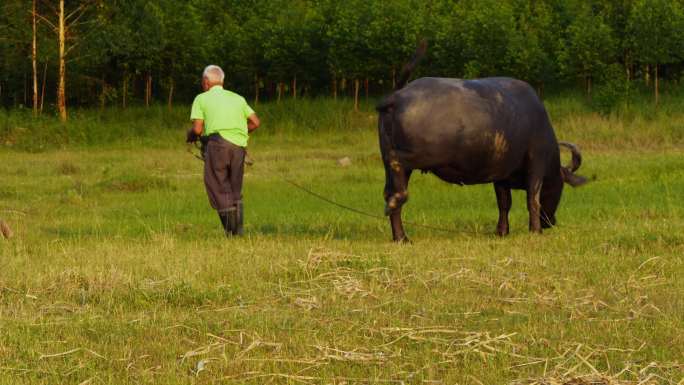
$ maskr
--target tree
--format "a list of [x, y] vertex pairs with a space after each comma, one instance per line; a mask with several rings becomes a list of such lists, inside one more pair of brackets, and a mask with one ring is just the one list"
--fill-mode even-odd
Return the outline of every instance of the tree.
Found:
[[543, 93], [544, 84], [557, 78], [557, 66], [554, 55], [558, 52], [563, 45], [564, 41], [560, 33], [558, 20], [555, 19], [551, 7], [543, 1], [525, 0], [519, 0], [515, 9], [517, 25], [515, 33], [511, 35], [507, 54], [510, 58], [511, 72], [515, 77], [525, 80], [537, 86], [540, 97]]
[[[64, 0], [58, 0], [57, 5], [51, 3], [47, 3], [52, 10], [54, 19], [51, 21], [48, 17], [37, 15], [40, 19], [52, 27], [58, 38], [58, 69], [57, 106], [60, 118], [63, 122], [67, 120], [66, 96], [66, 61], [68, 54], [79, 45], [78, 34], [76, 33], [77, 26], [84, 25], [80, 20], [94, 3], [93, 0], [81, 2], [79, 5], [71, 9], [66, 10]], [[66, 40], [69, 40], [69, 45]]]
[[459, 9], [449, 0], [438, 0], [433, 3], [432, 14], [430, 18], [430, 25], [435, 27], [428, 30], [429, 37], [433, 38], [429, 40], [430, 48], [430, 55], [434, 60], [432, 67], [434, 72], [442, 76], [453, 77], [462, 77], [464, 72], [465, 62], [465, 44], [464, 40], [458, 37], [463, 29], [462, 25], [464, 21], [458, 16]]
[[226, 86], [241, 93], [253, 94], [255, 103], [262, 97], [283, 96], [288, 84], [291, 97], [299, 98], [304, 93], [331, 91], [336, 98], [340, 89], [352, 94], [358, 109], [360, 91], [380, 93], [373, 85], [382, 84], [382, 93], [389, 88], [401, 66], [411, 55], [419, 38], [427, 37], [429, 44], [428, 54], [417, 69], [417, 75], [460, 77], [514, 76], [531, 82], [541, 93], [545, 84], [562, 85], [566, 79], [581, 79], [589, 96], [594, 82], [607, 82], [620, 66], [626, 72], [620, 81], [630, 81], [640, 69], [649, 88], [654, 78], [656, 104], [659, 97], [663, 73], [674, 78], [684, 65], [684, 48], [678, 37], [684, 34], [684, 0], [391, 0], [188, 0], [184, 1], [162, 0], [0, 0], [0, 103], [4, 106], [33, 106], [34, 111], [52, 96], [41, 97], [40, 74], [55, 68], [55, 75], [43, 76], [43, 91], [46, 83], [57, 85], [56, 100], [61, 119], [66, 119], [66, 104], [89, 105], [99, 102], [102, 107], [115, 99], [123, 106], [140, 101], [149, 106], [155, 98], [164, 99], [170, 107], [176, 100], [190, 101], [199, 89], [198, 75], [206, 64], [219, 64], [226, 72]]
[[357, 0], [350, 0], [344, 3], [337, 3], [330, 8], [332, 16], [326, 34], [330, 47], [328, 58], [328, 65], [333, 78], [343, 78], [354, 79], [354, 109], [358, 110], [360, 79], [365, 77], [370, 71], [366, 64], [372, 44], [367, 27], [371, 22], [371, 1]]
[[616, 37], [617, 53], [617, 59], [623, 67], [626, 75], [619, 77], [630, 81], [634, 74], [633, 65], [634, 67], [634, 53], [630, 41], [629, 31], [627, 26], [634, 0], [613, 0], [609, 2], [597, 2], [596, 5], [602, 6], [601, 13], [604, 17], [605, 22], [611, 27]]
[[321, 35], [322, 23], [322, 17], [308, 1], [300, 0], [294, 1], [289, 0], [285, 1], [272, 1], [271, 5], [277, 7], [267, 24], [264, 43], [264, 55], [270, 66], [269, 72], [279, 80], [279, 100], [281, 96], [282, 82], [287, 79], [292, 80], [291, 89], [293, 98], [297, 99], [298, 79], [306, 75], [307, 71], [313, 69], [312, 63], [320, 53], [313, 49], [314, 35]]
[[28, 105], [28, 97], [27, 74], [28, 68], [26, 58], [30, 56], [30, 46], [31, 36], [28, 32], [27, 24], [30, 13], [28, 3], [22, 0], [7, 0], [0, 3], [0, 100], [6, 99], [15, 105]]
[[33, 95], [33, 101], [32, 106], [33, 114], [35, 117], [38, 113], [38, 91], [37, 48], [37, 15], [36, 4], [37, 0], [32, 0], [32, 61]]
[[[202, 68], [207, 64], [211, 63], [220, 65], [226, 73], [226, 86], [241, 91], [253, 92], [254, 102], [258, 103], [261, 97], [261, 90], [269, 81], [268, 77], [272, 67], [265, 48], [269, 39], [269, 31], [277, 13], [284, 8], [289, 7], [288, 3], [266, 0], [193, 0], [193, 7], [198, 15], [193, 28], [199, 35], [197, 45], [200, 49], [192, 54], [184, 72], [192, 71], [195, 83]], [[200, 67], [192, 63], [201, 63]]]
[[452, 23], [447, 39], [457, 39], [462, 41], [455, 48], [459, 50], [460, 60], [463, 64], [462, 75], [467, 78], [508, 74], [511, 67], [511, 62], [507, 50], [515, 30], [515, 20], [511, 3], [494, 0], [466, 0], [456, 4], [449, 15], [446, 23]]
[[[199, 78], [199, 72], [198, 67], [202, 66], [201, 62], [206, 56], [201, 48], [206, 42], [202, 37], [205, 32], [205, 24], [201, 22], [200, 11], [190, 2], [171, 0], [161, 0], [156, 16], [159, 20], [160, 29], [159, 34], [160, 38], [159, 68], [160, 78], [166, 86], [167, 92], [167, 103], [169, 110], [172, 106], [175, 87], [177, 78], [183, 78], [189, 81]], [[177, 31], [186, 31], [179, 35]]]
[[684, 31], [684, 16], [681, 5], [675, 1], [663, 0], [637, 0], [633, 4], [628, 21], [627, 28], [630, 37], [629, 44], [635, 55], [636, 60], [653, 66], [654, 72], [654, 97], [656, 106], [659, 101], [659, 65], [672, 63], [679, 59], [684, 58], [684, 53], [681, 36]]
[[604, 22], [604, 18], [600, 15], [595, 13], [589, 5], [581, 3], [577, 12], [566, 31], [566, 39], [568, 43], [560, 53], [560, 64], [567, 75], [580, 77], [584, 80], [587, 96], [591, 97], [592, 83], [593, 79], [610, 63], [614, 60], [616, 51], [616, 42], [609, 25]]
[[415, 50], [419, 38], [422, 19], [421, 17], [424, 13], [422, 6], [423, 2], [419, 2], [411, 0], [397, 0], [393, 1], [376, 1], [371, 3], [371, 20], [367, 28], [369, 32], [368, 38], [374, 43], [369, 45], [369, 56], [366, 61], [372, 78], [391, 79], [392, 88], [394, 88], [397, 72]]

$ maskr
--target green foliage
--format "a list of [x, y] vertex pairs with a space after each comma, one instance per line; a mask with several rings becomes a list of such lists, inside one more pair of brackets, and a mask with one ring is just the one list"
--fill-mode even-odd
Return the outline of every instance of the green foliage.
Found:
[[287, 81], [294, 76], [303, 77], [307, 75], [307, 70], [318, 67], [324, 62], [324, 53], [316, 50], [316, 37], [320, 35], [323, 30], [323, 21], [322, 16], [317, 9], [313, 7], [306, 1], [302, 0], [296, 1], [284, 0], [280, 1], [271, 1], [269, 5], [272, 9], [280, 11], [270, 14], [271, 18], [265, 24], [263, 54], [265, 59], [269, 62], [269, 73], [279, 81]]
[[589, 79], [600, 74], [608, 64], [614, 60], [616, 53], [616, 42], [611, 28], [604, 20], [603, 16], [594, 12], [590, 6], [583, 4], [567, 29], [567, 47], [560, 52], [561, 61], [565, 74], [571, 76], [576, 76]]
[[326, 36], [329, 43], [328, 65], [332, 73], [338, 77], [355, 78], [362, 78], [370, 71], [365, 62], [370, 56], [372, 42], [368, 27], [371, 23], [372, 7], [373, 2], [364, 0], [349, 0], [349, 2], [333, 4], [330, 9], [331, 15], [329, 19], [330, 24], [326, 31]]
[[633, 52], [637, 60], [644, 63], [655, 64], [665, 64], [684, 59], [684, 43], [681, 38], [684, 33], [684, 12], [680, 3], [675, 1], [661, 0], [635, 0], [630, 12], [627, 27], [628, 38], [627, 43]]
[[510, 69], [514, 76], [534, 84], [542, 84], [556, 80], [559, 66], [555, 59], [555, 54], [559, 52], [564, 43], [558, 23], [552, 9], [547, 3], [523, 0], [516, 8], [516, 19], [517, 25], [515, 33], [511, 35], [507, 53], [511, 60]]
[[[428, 54], [414, 75], [459, 77], [512, 76], [527, 81], [540, 90], [573, 88], [576, 80], [583, 80], [588, 94], [604, 82], [621, 82], [606, 75], [618, 73], [608, 67], [620, 64], [631, 80], [652, 78], [652, 71], [670, 82], [678, 80], [684, 58], [684, 10], [680, 0], [503, 0], [435, 0], [428, 2], [416, 0], [351, 0], [342, 2], [330, 0], [152, 0], [85, 1], [87, 13], [69, 29], [68, 95], [70, 106], [124, 105], [139, 105], [145, 92], [145, 80], [151, 76], [153, 96], [156, 100], [190, 102], [198, 90], [200, 71], [209, 63], [221, 65], [227, 73], [227, 86], [248, 97], [259, 95], [260, 100], [275, 99], [279, 82], [292, 87], [297, 79], [298, 95], [317, 96], [329, 94], [334, 83], [343, 94], [349, 95], [349, 80], [368, 79], [374, 96], [385, 94], [421, 38], [428, 38]], [[30, 98], [30, 0], [8, 0], [2, 3], [0, 17], [0, 105], [10, 108], [28, 104]], [[42, 17], [38, 26], [38, 70], [47, 69], [45, 79], [39, 73], [39, 82], [46, 85], [45, 110], [52, 111], [56, 76], [56, 37], [47, 19], [54, 19], [54, 10], [48, 2], [39, 2], [38, 12]], [[70, 2], [70, 11], [79, 6]]]
[[464, 77], [469, 78], [482, 77], [506, 74], [506, 70], [511, 66], [511, 58], [507, 52], [516, 29], [513, 8], [509, 2], [503, 2], [495, 0], [487, 0], [483, 1], [473, 0], [458, 3], [455, 9], [453, 22], [457, 25], [455, 33], [463, 42], [462, 56], [465, 64]]
[[[149, 108], [139, 107], [74, 110], [68, 123], [61, 123], [49, 117], [32, 118], [30, 110], [0, 110], [0, 149], [13, 149], [32, 153], [50, 151], [61, 148], [126, 148], [143, 145], [154, 148], [184, 148], [185, 132], [189, 126], [189, 106], [178, 106], [169, 111], [165, 106], [155, 105]], [[569, 132], [587, 142], [596, 145], [611, 143], [616, 132], [627, 143], [684, 145], [684, 119], [680, 116], [684, 106], [684, 97], [676, 95], [676, 91], [655, 110], [627, 79], [621, 67], [613, 64], [606, 72], [605, 79], [601, 79], [590, 102], [575, 93], [546, 95], [544, 102], [553, 120], [568, 121], [575, 125], [555, 125], [557, 132]], [[351, 99], [307, 98], [301, 100], [286, 99], [279, 103], [271, 102], [260, 104], [259, 109], [262, 125], [251, 140], [272, 142], [297, 141], [300, 136], [321, 135], [329, 141], [320, 143], [323, 148], [362, 134], [376, 132], [377, 114], [374, 109], [375, 99], [361, 105], [360, 112], [354, 112]], [[589, 117], [593, 111], [598, 111], [608, 117], [615, 115], [621, 119], [618, 126], [610, 120], [596, 122], [589, 119], [570, 119], [575, 115]], [[583, 125], [592, 126], [592, 131], [584, 130]], [[649, 129], [634, 127], [641, 125]]]
[[630, 96], [633, 91], [632, 86], [625, 73], [624, 68], [618, 65], [614, 64], [609, 66], [603, 73], [600, 85], [596, 89], [596, 91], [592, 99], [592, 103], [593, 107], [603, 114], [607, 114], [618, 109], [618, 107], [623, 106], [629, 101]]

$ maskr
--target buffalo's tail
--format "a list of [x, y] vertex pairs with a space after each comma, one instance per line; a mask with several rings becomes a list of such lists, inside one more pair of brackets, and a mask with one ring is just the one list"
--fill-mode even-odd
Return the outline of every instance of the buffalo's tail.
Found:
[[[394, 91], [402, 89], [408, 82], [414, 70], [418, 64], [425, 55], [427, 48], [427, 39], [422, 39], [419, 43], [414, 54], [410, 61], [403, 66], [398, 82], [396, 83]], [[391, 94], [380, 101], [376, 106], [376, 110], [380, 112], [389, 110], [394, 104], [394, 95]]]
[[405, 64], [402, 69], [399, 80], [396, 84], [395, 91], [403, 88], [407, 83], [412, 73], [418, 64], [422, 59], [425, 55], [427, 48], [427, 39], [422, 39], [419, 43], [413, 56], [410, 61]]

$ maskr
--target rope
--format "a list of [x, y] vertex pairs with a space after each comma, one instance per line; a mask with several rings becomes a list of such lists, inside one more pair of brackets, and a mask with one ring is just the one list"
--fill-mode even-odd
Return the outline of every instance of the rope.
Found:
[[[370, 213], [345, 205], [332, 200], [305, 187], [289, 179], [283, 175], [276, 174], [277, 177], [286, 183], [320, 200], [340, 208], [363, 216], [380, 220], [385, 220], [387, 217]], [[404, 220], [402, 218], [402, 223], [408, 225], [432, 230], [455, 234], [462, 233], [468, 233], [479, 234], [479, 232], [473, 231], [458, 231], [454, 229], [449, 229], [433, 226], [426, 225]], [[192, 152], [189, 146], [188, 148], [188, 152], [198, 159], [204, 161], [204, 159]]]
[[[193, 145], [188, 144], [188, 145], [186, 148], [187, 152], [189, 153], [196, 158], [204, 162], [204, 158], [203, 158], [201, 150], [199, 145], [197, 144], [198, 142], [197, 141], [193, 143]], [[198, 150], [199, 154], [201, 154], [202, 155], [197, 155], [194, 151], [193, 153], [192, 147], [193, 147]]]
[[[277, 176], [285, 182], [321, 200], [338, 207], [364, 216], [380, 220], [384, 220], [387, 217], [365, 212], [339, 203], [334, 201], [308, 189], [305, 187], [283, 176]], [[416, 227], [420, 227], [432, 230], [450, 233], [462, 233], [467, 231], [457, 231], [453, 229], [449, 229], [438, 227], [402, 220], [402, 223]], [[477, 233], [476, 231], [471, 233]]]

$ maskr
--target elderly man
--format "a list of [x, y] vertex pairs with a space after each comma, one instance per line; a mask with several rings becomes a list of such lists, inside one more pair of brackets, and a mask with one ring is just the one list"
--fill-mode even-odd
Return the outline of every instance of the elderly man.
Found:
[[242, 96], [223, 88], [224, 71], [216, 65], [209, 65], [203, 70], [202, 87], [204, 92], [195, 97], [190, 115], [194, 125], [188, 133], [188, 142], [193, 142], [200, 138], [206, 144], [204, 152], [204, 182], [211, 206], [217, 211], [226, 235], [243, 235], [243, 218], [242, 189], [245, 153], [249, 134], [258, 128], [260, 124], [258, 117]]

